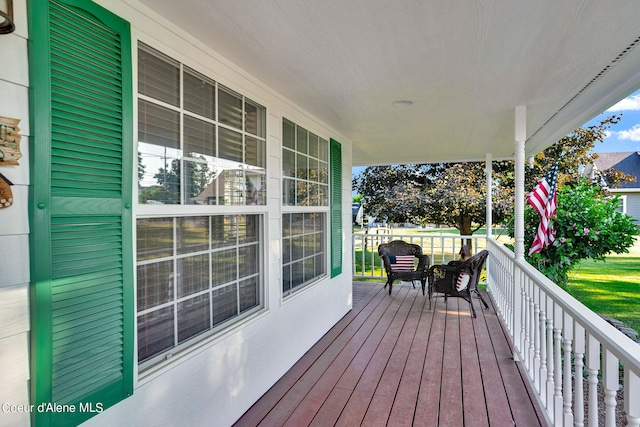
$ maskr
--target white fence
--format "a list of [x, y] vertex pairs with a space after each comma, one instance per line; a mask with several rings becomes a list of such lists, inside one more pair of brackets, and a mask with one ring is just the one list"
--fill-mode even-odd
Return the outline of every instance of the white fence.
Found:
[[[598, 402], [604, 406], [606, 427], [616, 426], [616, 395], [619, 390], [623, 391], [624, 409], [627, 415], [627, 426], [640, 426], [640, 346], [583, 305], [523, 260], [516, 260], [512, 251], [492, 239], [488, 239], [487, 244], [490, 254], [487, 267], [488, 285], [487, 289], [496, 304], [496, 310], [503, 320], [514, 345], [514, 357], [521, 362], [550, 424], [557, 426], [583, 426], [586, 418], [590, 427], [598, 426]], [[601, 403], [598, 393], [599, 386], [604, 391]]]
[[422, 247], [425, 254], [429, 255], [431, 264], [444, 264], [459, 257], [458, 253], [462, 245], [463, 238], [474, 254], [486, 248], [486, 236], [470, 236], [430, 234], [390, 234], [388, 229], [371, 229], [368, 234], [353, 234], [353, 247], [352, 254], [353, 276], [361, 278], [386, 278], [384, 271], [380, 266], [380, 260], [377, 250], [379, 245], [394, 240], [403, 240], [407, 242], [417, 244]]

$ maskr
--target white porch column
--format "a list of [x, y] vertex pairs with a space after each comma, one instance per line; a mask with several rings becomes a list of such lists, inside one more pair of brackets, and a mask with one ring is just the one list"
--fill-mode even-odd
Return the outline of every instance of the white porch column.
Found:
[[514, 224], [515, 244], [515, 257], [520, 260], [524, 260], [524, 211], [525, 193], [524, 189], [525, 171], [525, 151], [526, 129], [526, 106], [517, 106], [515, 110], [515, 220]]
[[520, 265], [525, 264], [524, 255], [524, 202], [525, 196], [524, 189], [525, 167], [526, 114], [526, 106], [517, 106], [515, 110], [515, 215], [514, 224], [515, 246], [515, 258], [513, 275], [514, 281], [513, 300], [512, 304], [513, 310], [513, 336], [514, 350], [513, 354], [514, 360], [519, 361], [523, 353], [525, 344], [524, 340], [525, 336], [524, 327], [525, 323], [526, 301]]
[[492, 153], [486, 153], [485, 167], [486, 183], [486, 234], [487, 238], [492, 237]]

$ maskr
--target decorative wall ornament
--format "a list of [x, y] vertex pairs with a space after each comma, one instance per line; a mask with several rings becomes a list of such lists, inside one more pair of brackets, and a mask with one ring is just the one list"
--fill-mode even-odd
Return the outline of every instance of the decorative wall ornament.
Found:
[[10, 207], [13, 203], [13, 197], [12, 192], [10, 186], [14, 184], [7, 179], [4, 175], [0, 174], [0, 209]]
[[19, 165], [18, 161], [22, 156], [19, 145], [20, 143], [21, 137], [19, 133], [20, 129], [18, 126], [20, 119], [9, 118], [0, 116], [0, 166], [7, 165]]

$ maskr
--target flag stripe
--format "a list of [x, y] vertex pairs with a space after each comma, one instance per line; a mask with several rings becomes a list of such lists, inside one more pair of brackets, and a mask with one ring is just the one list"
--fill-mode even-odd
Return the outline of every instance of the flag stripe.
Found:
[[538, 214], [540, 221], [534, 240], [529, 251], [529, 255], [539, 252], [555, 240], [555, 235], [552, 218], [556, 214], [557, 200], [557, 196], [556, 192], [557, 184], [558, 162], [556, 162], [534, 188], [526, 200]]

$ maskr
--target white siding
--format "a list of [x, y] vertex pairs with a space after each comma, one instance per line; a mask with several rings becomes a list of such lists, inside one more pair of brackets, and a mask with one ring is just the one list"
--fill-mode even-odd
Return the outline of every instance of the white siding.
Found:
[[640, 227], [640, 193], [627, 193], [626, 198], [626, 213], [631, 216], [635, 218], [638, 222], [637, 223]]
[[21, 151], [23, 155], [17, 166], [0, 166], [0, 172], [14, 184], [11, 188], [15, 204], [7, 208], [0, 209], [0, 326], [0, 393], [0, 426], [17, 426], [29, 424], [29, 414], [12, 410], [4, 404], [15, 405], [29, 405], [28, 385], [29, 379], [28, 339], [29, 335], [29, 308], [28, 293], [29, 271], [28, 221], [29, 143], [28, 72], [26, 0], [14, 0], [14, 13], [16, 24], [16, 32], [8, 35], [0, 35], [0, 55], [3, 59], [0, 68], [0, 116], [20, 119]]

